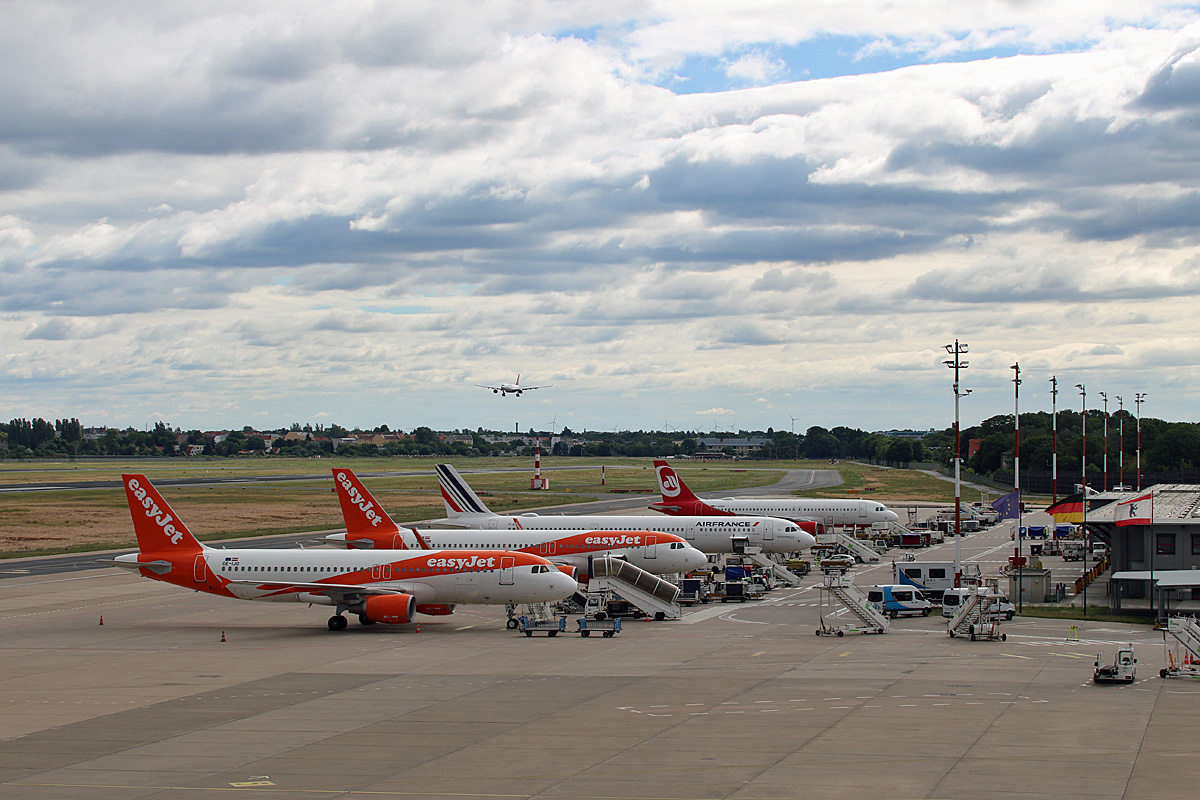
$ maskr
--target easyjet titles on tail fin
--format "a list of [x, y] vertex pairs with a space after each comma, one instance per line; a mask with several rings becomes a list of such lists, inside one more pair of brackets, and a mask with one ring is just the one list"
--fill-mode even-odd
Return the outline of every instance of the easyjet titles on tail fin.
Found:
[[399, 528], [352, 471], [344, 468], [334, 468], [332, 471], [348, 534], [384, 532], [398, 532]]
[[129, 505], [140, 552], [144, 554], [164, 554], [199, 553], [205, 548], [192, 534], [175, 512], [145, 476], [140, 474], [123, 474], [122, 478]]

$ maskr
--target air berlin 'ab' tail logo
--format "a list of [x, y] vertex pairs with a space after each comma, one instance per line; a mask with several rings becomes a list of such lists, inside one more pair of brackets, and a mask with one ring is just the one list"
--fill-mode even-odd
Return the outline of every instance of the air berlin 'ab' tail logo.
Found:
[[674, 497], [680, 495], [680, 485], [678, 477], [669, 466], [661, 466], [657, 470], [661, 493], [665, 497]]

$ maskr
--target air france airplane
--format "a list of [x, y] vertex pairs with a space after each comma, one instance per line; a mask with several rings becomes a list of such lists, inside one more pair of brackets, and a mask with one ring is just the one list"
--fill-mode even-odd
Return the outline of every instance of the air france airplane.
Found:
[[566, 515], [544, 516], [529, 514], [514, 516], [497, 515], [488, 509], [453, 466], [439, 463], [436, 468], [448, 517], [437, 522], [447, 526], [493, 530], [545, 530], [622, 531], [634, 529], [676, 534], [704, 554], [735, 553], [734, 540], [741, 540], [752, 546], [761, 547], [764, 553], [792, 553], [812, 546], [816, 539], [789, 520], [760, 516], [678, 516], [666, 519], [650, 516]]
[[497, 386], [480, 384], [475, 384], [477, 387], [489, 389], [496, 393], [506, 396], [510, 393], [520, 396], [525, 391], [530, 391], [541, 388], [550, 388], [554, 384], [539, 385], [541, 386], [520, 385], [520, 374], [518, 374], [515, 383], [501, 383]]
[[572, 566], [586, 576], [589, 557], [606, 556], [621, 558], [651, 573], [660, 574], [684, 573], [708, 566], [706, 556], [676, 535], [639, 529], [590, 531], [565, 535], [552, 531], [526, 530], [515, 533], [486, 530], [401, 530], [350, 469], [334, 468], [333, 474], [346, 526], [346, 533], [328, 535], [325, 540], [333, 544], [354, 549], [408, 549], [411, 541], [421, 547], [511, 550], [541, 555], [555, 564]]
[[319, 549], [215, 549], [201, 544], [144, 475], [122, 475], [140, 552], [118, 556], [111, 563], [140, 573], [144, 577], [211, 594], [236, 599], [314, 604], [335, 607], [336, 613], [327, 622], [331, 632], [346, 629], [347, 621], [342, 612], [356, 613], [364, 626], [375, 623], [400, 624], [411, 622], [417, 613], [440, 615], [452, 613], [456, 604], [508, 604], [558, 601], [576, 591], [576, 580], [535, 554], [497, 550], [352, 551]]
[[788, 498], [777, 499], [731, 498], [704, 500], [694, 494], [665, 460], [655, 460], [655, 466], [662, 502], [653, 504], [649, 508], [672, 516], [685, 515], [768, 515], [793, 520], [798, 524], [817, 524], [868, 527], [873, 524], [898, 521], [898, 515], [877, 501], [845, 499]]

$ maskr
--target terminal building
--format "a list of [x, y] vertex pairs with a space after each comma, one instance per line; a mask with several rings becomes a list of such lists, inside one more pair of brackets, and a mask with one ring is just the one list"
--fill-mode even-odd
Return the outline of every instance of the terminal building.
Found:
[[[1107, 542], [1112, 563], [1109, 593], [1110, 605], [1114, 613], [1121, 611], [1123, 600], [1128, 608], [1150, 606], [1160, 618], [1185, 606], [1189, 611], [1198, 607], [1193, 601], [1200, 601], [1200, 484], [1159, 484], [1140, 492], [1107, 492], [1087, 496], [1086, 525], [1094, 540]], [[1152, 492], [1152, 524], [1116, 524], [1118, 504]]]

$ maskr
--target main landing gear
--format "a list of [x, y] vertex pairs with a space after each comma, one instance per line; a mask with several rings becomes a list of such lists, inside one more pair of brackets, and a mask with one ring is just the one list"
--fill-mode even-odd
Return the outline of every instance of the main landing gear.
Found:
[[347, 619], [339, 614], [329, 618], [328, 623], [328, 629], [331, 631], [342, 631], [347, 627], [348, 623]]

